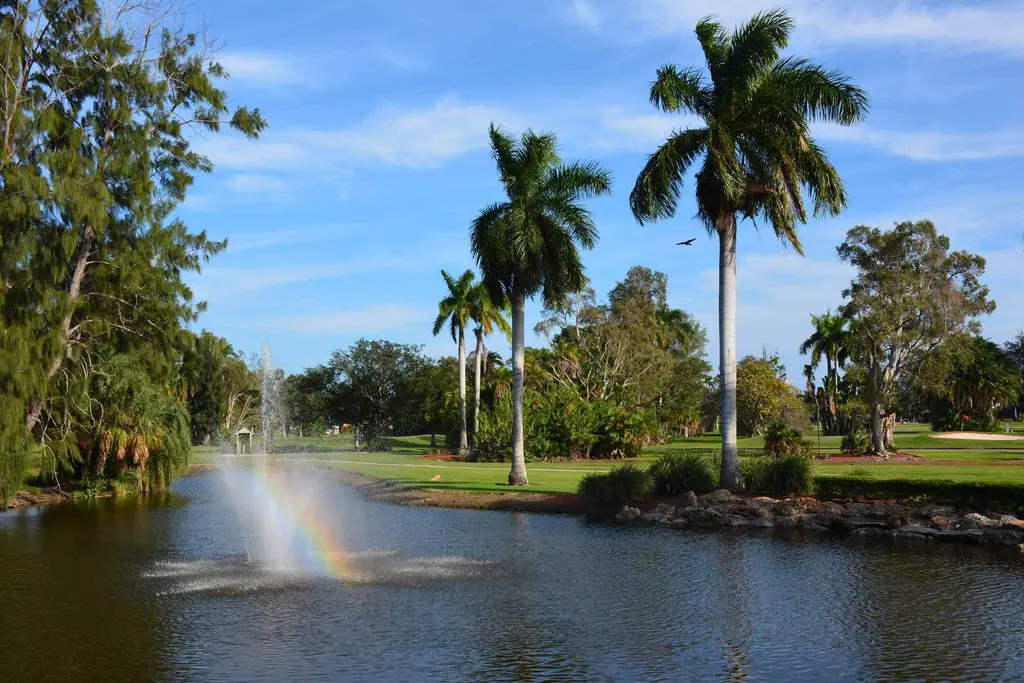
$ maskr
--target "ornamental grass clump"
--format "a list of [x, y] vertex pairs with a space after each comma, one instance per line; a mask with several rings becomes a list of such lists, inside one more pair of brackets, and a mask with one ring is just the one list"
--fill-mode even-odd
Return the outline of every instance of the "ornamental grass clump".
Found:
[[654, 483], [654, 491], [659, 494], [674, 496], [683, 494], [690, 491], [700, 494], [716, 490], [718, 483], [718, 475], [715, 465], [708, 456], [700, 453], [684, 452], [671, 452], [661, 456], [652, 465], [650, 470]]
[[589, 515], [599, 517], [607, 517], [615, 515], [623, 506], [630, 505], [634, 506], [642, 503], [651, 496], [654, 485], [650, 472], [631, 463], [613, 467], [608, 473], [595, 473], [584, 476], [578, 484], [577, 491], [581, 498], [584, 510]]

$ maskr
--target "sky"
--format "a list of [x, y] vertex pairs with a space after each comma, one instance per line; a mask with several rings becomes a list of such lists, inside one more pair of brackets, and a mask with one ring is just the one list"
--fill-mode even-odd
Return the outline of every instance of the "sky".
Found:
[[[797, 23], [788, 52], [846, 72], [870, 94], [872, 112], [864, 123], [852, 128], [818, 125], [813, 130], [846, 181], [849, 208], [838, 218], [811, 221], [801, 228], [805, 257], [783, 247], [768, 227], [741, 223], [738, 241], [738, 354], [779, 353], [794, 381], [806, 360], [797, 349], [811, 331], [809, 315], [837, 307], [854, 272], [837, 258], [835, 248], [854, 224], [888, 227], [897, 221], [930, 218], [958, 249], [973, 251], [988, 259], [984, 279], [999, 307], [983, 320], [984, 334], [1001, 344], [1024, 327], [1024, 192], [1021, 185], [1024, 156], [1024, 3], [800, 0], [775, 4], [741, 0], [529, 0], [494, 2], [468, 0], [304, 0], [192, 0], [190, 20], [202, 21], [230, 78], [223, 85], [235, 105], [259, 106], [270, 126], [257, 142], [229, 133], [197, 136], [193, 144], [215, 164], [213, 173], [199, 177], [179, 213], [191, 227], [230, 244], [187, 281], [209, 306], [196, 325], [225, 337], [244, 354], [270, 344], [277, 366], [298, 373], [363, 336], [419, 344], [433, 357], [455, 353], [450, 337], [430, 335], [438, 301], [446, 292], [439, 270], [457, 273], [476, 266], [468, 247], [468, 225], [483, 206], [503, 198], [488, 147], [487, 126], [494, 121], [516, 136], [526, 128], [557, 133], [563, 160], [597, 160], [613, 174], [613, 195], [588, 202], [600, 231], [599, 244], [583, 258], [596, 293], [604, 295], [636, 264], [667, 273], [670, 304], [694, 314], [709, 331], [708, 359], [717, 366], [717, 243], [694, 218], [693, 183], [687, 181], [676, 218], [640, 227], [629, 212], [628, 194], [645, 160], [672, 130], [692, 123], [684, 116], [658, 114], [647, 101], [650, 82], [660, 64], [703, 65], [693, 28], [698, 19], [712, 13], [731, 26], [764, 8], [786, 7]], [[526, 310], [529, 331], [541, 316], [536, 301]], [[508, 343], [496, 338], [490, 345], [505, 355]], [[696, 236], [690, 248], [674, 244]], [[545, 342], [528, 333], [527, 344]]]

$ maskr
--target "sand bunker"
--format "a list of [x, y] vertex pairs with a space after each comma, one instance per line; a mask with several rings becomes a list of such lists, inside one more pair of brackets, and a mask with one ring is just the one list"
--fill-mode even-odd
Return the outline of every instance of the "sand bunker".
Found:
[[948, 439], [965, 439], [995, 441], [1020, 441], [1024, 440], [1024, 434], [1020, 435], [972, 432], [948, 432], [931, 435], [933, 438]]

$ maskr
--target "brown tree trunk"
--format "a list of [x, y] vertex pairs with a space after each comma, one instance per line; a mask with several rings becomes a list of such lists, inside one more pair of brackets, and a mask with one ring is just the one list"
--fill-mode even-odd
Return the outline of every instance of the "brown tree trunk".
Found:
[[[66, 305], [67, 310], [62, 320], [60, 329], [61, 341], [60, 347], [47, 370], [47, 382], [60, 370], [72, 340], [71, 335], [72, 323], [75, 306], [81, 295], [81, 289], [89, 259], [94, 245], [94, 234], [91, 226], [86, 226], [76, 249], [69, 280]], [[36, 427], [40, 419], [44, 403], [44, 396], [38, 396], [30, 401], [26, 413], [26, 427], [30, 432]]]
[[896, 413], [890, 413], [884, 416], [883, 421], [883, 441], [886, 451], [890, 451], [894, 450], [894, 430], [896, 418]]

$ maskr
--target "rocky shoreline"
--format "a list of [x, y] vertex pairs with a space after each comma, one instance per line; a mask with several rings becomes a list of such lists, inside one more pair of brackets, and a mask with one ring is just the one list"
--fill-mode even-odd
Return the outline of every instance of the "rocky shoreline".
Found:
[[701, 496], [689, 492], [677, 501], [659, 503], [647, 511], [625, 505], [614, 517], [615, 523], [657, 525], [679, 529], [707, 527], [737, 527], [761, 529], [795, 529], [816, 532], [827, 532], [865, 536], [884, 536], [928, 541], [1016, 547], [1024, 553], [1024, 520], [1012, 515], [988, 514], [958, 511], [951, 507], [890, 502], [844, 502], [822, 501], [812, 498], [781, 498], [737, 496], [724, 489]]

